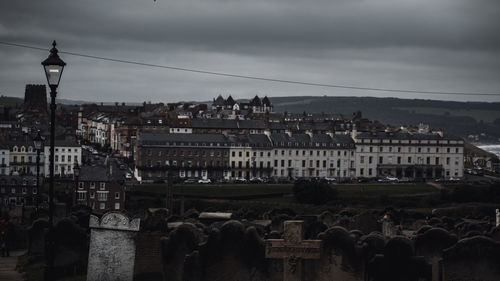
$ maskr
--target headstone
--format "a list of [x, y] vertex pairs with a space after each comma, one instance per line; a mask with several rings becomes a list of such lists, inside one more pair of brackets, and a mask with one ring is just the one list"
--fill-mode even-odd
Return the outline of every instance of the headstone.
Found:
[[496, 225], [497, 227], [500, 226], [500, 209], [496, 209]]
[[160, 239], [163, 233], [159, 231], [139, 231], [135, 239], [136, 245], [136, 252], [134, 266], [134, 279], [143, 280], [161, 280], [163, 275], [160, 250]]
[[450, 234], [447, 230], [440, 228], [432, 228], [424, 233], [416, 236], [415, 241], [415, 249], [416, 255], [424, 257], [428, 264], [431, 264], [432, 268], [432, 280], [439, 281], [440, 276], [442, 276], [441, 263], [443, 250], [448, 248], [454, 245], [457, 241], [456, 235]]
[[76, 218], [64, 218], [59, 221], [49, 233], [49, 234], [54, 242], [54, 267], [59, 268], [65, 268], [71, 271], [71, 268], [80, 268], [82, 264], [85, 264], [88, 253], [88, 245], [87, 230], [83, 228], [77, 223]]
[[201, 232], [192, 224], [186, 223], [180, 225], [170, 233], [168, 237], [163, 237], [161, 240], [161, 248], [164, 278], [165, 281], [183, 281], [184, 262], [186, 256], [198, 248], [198, 245], [201, 241]]
[[500, 242], [500, 226], [498, 226], [494, 228], [490, 231], [489, 236], [494, 240], [498, 242]]
[[199, 216], [199, 220], [207, 225], [216, 222], [222, 222], [230, 220], [232, 216], [232, 213], [222, 212], [201, 212]]
[[88, 264], [87, 281], [113, 281], [117, 280], [124, 281], [133, 281], [135, 255], [136, 251], [135, 240], [136, 233], [139, 231], [140, 223], [140, 219], [135, 219], [131, 220], [126, 216], [120, 213], [111, 212], [103, 215], [101, 219], [93, 215], [90, 216], [89, 225], [91, 229], [90, 248], [89, 253]]
[[[249, 227], [245, 229], [244, 225], [238, 221], [232, 220], [223, 224], [220, 229], [214, 228], [210, 229], [208, 238], [206, 242], [201, 244], [199, 250], [196, 250], [186, 257], [184, 264], [183, 276], [182, 281], [212, 281], [216, 280], [221, 281], [265, 281], [269, 280], [266, 275], [265, 247], [264, 242], [259, 236], [254, 227]], [[172, 253], [173, 256], [178, 255], [178, 253]]]
[[314, 266], [306, 266], [307, 280], [322, 281], [338, 280], [347, 281], [363, 280], [364, 268], [363, 257], [360, 255], [356, 245], [357, 241], [355, 237], [344, 228], [336, 226], [338, 227], [333, 227], [318, 236], [322, 241], [322, 248], [320, 260], [314, 263]]
[[397, 236], [393, 238], [386, 244], [383, 255], [376, 255], [368, 265], [367, 270], [367, 280], [376, 281], [399, 281], [403, 280], [408, 281], [412, 281], [431, 280], [432, 271], [431, 266], [426, 263], [423, 257], [418, 257], [414, 256], [414, 251], [410, 240], [401, 236]]
[[284, 221], [284, 239], [271, 239], [265, 240], [266, 246], [266, 250], [265, 257], [272, 259], [283, 259], [283, 281], [299, 281], [303, 280], [303, 269], [302, 260], [307, 259], [320, 259], [321, 240], [303, 240], [302, 227], [303, 221]]
[[395, 227], [393, 221], [392, 221], [388, 219], [383, 219], [382, 224], [382, 232], [384, 236], [389, 237], [393, 237], [397, 235], [397, 227]]
[[380, 224], [377, 219], [372, 212], [366, 211], [362, 213], [353, 217], [352, 221], [347, 229], [352, 230], [359, 230], [363, 232], [364, 233], [370, 233], [374, 231], [380, 230]]
[[472, 280], [489, 281], [498, 281], [500, 277], [500, 243], [483, 236], [478, 236], [461, 240], [451, 248], [444, 250], [443, 255], [443, 281], [468, 281]]
[[49, 224], [47, 220], [41, 219], [37, 219], [39, 220], [34, 221], [32, 225], [28, 230], [28, 253], [31, 255], [44, 255], [45, 241], [45, 233], [49, 228]]
[[337, 218], [336, 218], [334, 214], [329, 211], [324, 211], [318, 218], [318, 220], [323, 222], [328, 227], [332, 227], [335, 223]]

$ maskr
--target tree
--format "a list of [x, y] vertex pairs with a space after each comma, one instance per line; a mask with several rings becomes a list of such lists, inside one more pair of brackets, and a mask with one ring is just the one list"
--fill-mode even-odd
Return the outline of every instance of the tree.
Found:
[[330, 187], [326, 181], [322, 180], [297, 180], [294, 184], [293, 189], [296, 200], [301, 203], [314, 204], [323, 204], [329, 201], [336, 199], [338, 196], [338, 191]]

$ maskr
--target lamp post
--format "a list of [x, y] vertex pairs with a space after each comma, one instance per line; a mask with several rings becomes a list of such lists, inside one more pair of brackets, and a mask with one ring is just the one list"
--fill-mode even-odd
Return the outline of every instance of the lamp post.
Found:
[[[49, 170], [50, 174], [49, 183], [49, 226], [51, 231], [53, 227], [54, 199], [54, 164], [55, 130], [55, 117], [56, 103], [55, 101], [58, 87], [63, 70], [66, 64], [58, 55], [58, 51], [56, 47], [56, 42], [53, 41], [49, 56], [42, 63], [50, 90], [51, 103], [50, 104], [51, 114], [50, 135]], [[53, 280], [52, 271], [54, 255], [53, 254], [53, 240], [49, 236], [49, 241], [47, 259], [47, 266], [45, 269], [44, 280]]]
[[[81, 169], [77, 161], [75, 161], [73, 169], [73, 173], [75, 181], [75, 191], [73, 192], [72, 199], [73, 201], [73, 196], [75, 196], [75, 200], [74, 200], [76, 203], [77, 190], [78, 192], [79, 179], [80, 171]], [[88, 198], [88, 194], [86, 194], [87, 200], [87, 206], [89, 206]]]
[[40, 197], [39, 179], [40, 163], [40, 154], [42, 147], [43, 149], [44, 138], [40, 135], [40, 131], [38, 131], [36, 136], [33, 140], [34, 144], [34, 146], [37, 152], [36, 161], [36, 185], [37, 193], [35, 199], [35, 211], [38, 218], [39, 199]]

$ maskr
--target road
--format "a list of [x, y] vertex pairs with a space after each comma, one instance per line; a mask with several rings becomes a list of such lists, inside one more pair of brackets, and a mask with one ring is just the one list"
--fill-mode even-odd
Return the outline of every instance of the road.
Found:
[[16, 271], [16, 268], [18, 257], [25, 253], [23, 252], [25, 251], [11, 251], [10, 256], [11, 257], [0, 257], [0, 281], [20, 281], [24, 280], [23, 275], [20, 273]]

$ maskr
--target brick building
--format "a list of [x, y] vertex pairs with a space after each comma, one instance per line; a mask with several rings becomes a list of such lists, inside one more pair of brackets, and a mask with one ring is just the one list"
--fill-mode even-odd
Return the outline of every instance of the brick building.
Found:
[[89, 166], [85, 166], [81, 168], [80, 175], [77, 180], [73, 198], [73, 205], [80, 204], [90, 206], [94, 212], [100, 213], [104, 213], [111, 210], [120, 211], [124, 211], [125, 195], [125, 187], [122, 173], [114, 162], [108, 161], [105, 165]]

